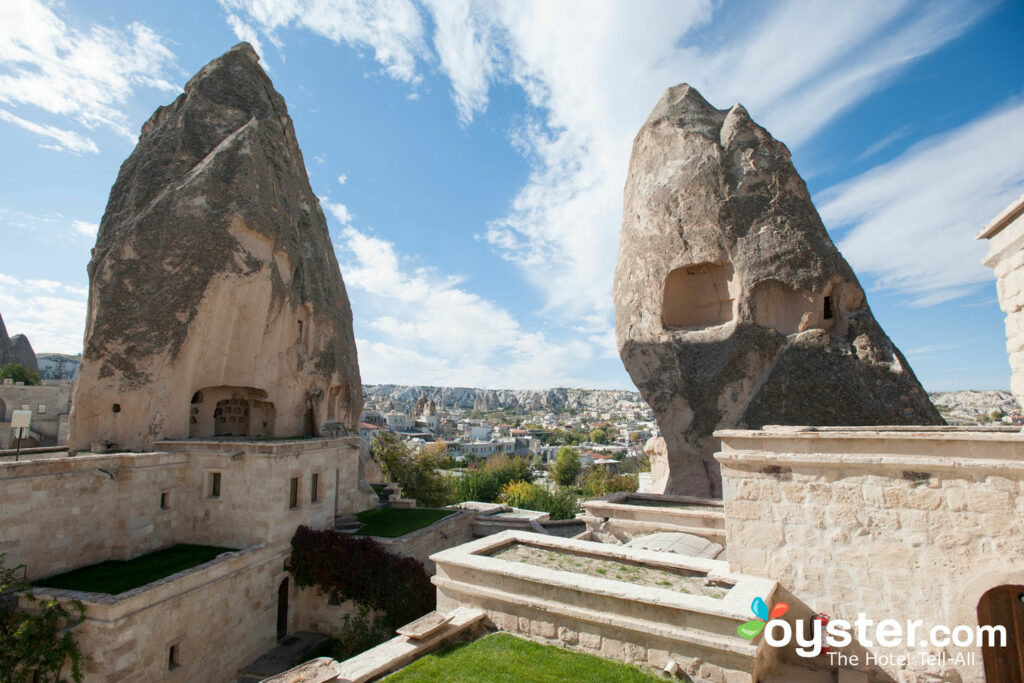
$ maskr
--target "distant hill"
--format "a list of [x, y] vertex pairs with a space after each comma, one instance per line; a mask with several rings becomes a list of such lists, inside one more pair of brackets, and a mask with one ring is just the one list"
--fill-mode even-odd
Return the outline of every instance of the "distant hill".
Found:
[[41, 379], [62, 380], [71, 380], [76, 378], [81, 361], [81, 355], [72, 355], [53, 353], [44, 353], [36, 355]]
[[386, 384], [382, 385], [363, 385], [364, 402], [374, 404], [383, 409], [391, 408], [407, 411], [421, 395], [433, 400], [440, 409], [460, 408], [466, 410], [495, 411], [520, 409], [524, 411], [593, 410], [604, 412], [617, 408], [647, 408], [638, 392], [619, 390], [594, 390], [559, 388], [543, 390], [500, 390], [459, 387], [414, 386]]
[[993, 390], [960, 390], [962, 391], [934, 392], [929, 394], [930, 399], [950, 424], [976, 424], [980, 422], [988, 422], [987, 417], [994, 411], [998, 410], [1005, 414], [1020, 410], [1013, 395], [1009, 391]]

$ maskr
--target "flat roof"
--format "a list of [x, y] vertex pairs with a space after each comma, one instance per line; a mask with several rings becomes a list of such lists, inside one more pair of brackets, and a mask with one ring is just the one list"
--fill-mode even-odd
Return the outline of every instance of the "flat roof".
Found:
[[1021, 194], [1018, 198], [1002, 211], [979, 232], [975, 239], [990, 238], [1000, 231], [1024, 212], [1024, 194]]

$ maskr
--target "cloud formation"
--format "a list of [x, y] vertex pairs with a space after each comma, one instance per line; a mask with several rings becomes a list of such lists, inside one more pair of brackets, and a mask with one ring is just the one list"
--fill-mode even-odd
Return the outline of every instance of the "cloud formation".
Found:
[[19, 108], [18, 116], [7, 111], [1, 119], [56, 141], [49, 146], [77, 153], [97, 151], [95, 143], [74, 132], [32, 121], [22, 107], [33, 107], [90, 129], [106, 128], [129, 140], [136, 140], [123, 109], [138, 87], [151, 87], [170, 92], [179, 91], [168, 73], [174, 68], [174, 57], [163, 38], [142, 23], [132, 23], [122, 31], [96, 25], [84, 30], [70, 26], [47, 5], [39, 0], [0, 3], [0, 101]]
[[0, 310], [9, 334], [25, 334], [36, 352], [80, 353], [82, 349], [87, 292], [80, 288], [49, 280], [22, 280], [0, 272]]

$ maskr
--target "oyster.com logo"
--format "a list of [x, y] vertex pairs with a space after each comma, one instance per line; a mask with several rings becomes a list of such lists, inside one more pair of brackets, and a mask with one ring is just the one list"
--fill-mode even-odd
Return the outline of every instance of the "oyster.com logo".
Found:
[[761, 633], [769, 621], [782, 617], [789, 609], [789, 604], [782, 602], [776, 603], [770, 610], [764, 600], [760, 597], [755, 597], [751, 605], [751, 610], [757, 618], [746, 622], [737, 627], [737, 633], [742, 637], [749, 640], [754, 638]]

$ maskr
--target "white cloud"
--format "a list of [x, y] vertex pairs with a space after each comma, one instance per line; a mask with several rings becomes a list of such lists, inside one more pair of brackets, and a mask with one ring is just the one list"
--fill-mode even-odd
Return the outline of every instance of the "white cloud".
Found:
[[1024, 182], [1024, 102], [1019, 98], [957, 129], [923, 140], [892, 161], [830, 189], [820, 194], [821, 214], [833, 235], [842, 235], [838, 245], [858, 273], [875, 276], [877, 286], [913, 296], [916, 305], [932, 305], [968, 294], [992, 279], [991, 270], [980, 264], [987, 246], [973, 237], [987, 222], [1019, 195]]
[[79, 233], [88, 237], [95, 238], [98, 232], [99, 224], [80, 220], [73, 220], [71, 224], [73, 229]]
[[339, 184], [343, 185], [347, 182], [348, 176], [345, 174], [340, 174], [337, 179]]
[[506, 310], [460, 287], [461, 278], [441, 276], [427, 268], [407, 268], [391, 243], [348, 226], [342, 231], [344, 242], [337, 247], [350, 297], [358, 293], [369, 309], [357, 313], [357, 326], [363, 320], [376, 339], [359, 339], [360, 366], [365, 381], [445, 384], [505, 388], [535, 388], [563, 385], [582, 386], [588, 383], [573, 376], [571, 370], [584, 364], [595, 355], [590, 344], [580, 341], [557, 343], [542, 332], [529, 332]]
[[487, 110], [489, 82], [495, 70], [494, 62], [498, 48], [493, 28], [495, 17], [489, 15], [492, 5], [481, 3], [473, 3], [468, 0], [424, 0], [435, 22], [434, 47], [440, 60], [441, 69], [452, 82], [452, 97], [455, 103], [460, 122], [468, 124], [476, 113]]
[[69, 151], [75, 154], [90, 153], [98, 153], [99, 149], [93, 141], [72, 131], [58, 128], [54, 126], [38, 124], [19, 117], [6, 110], [0, 109], [0, 120], [11, 123], [31, 132], [54, 141], [53, 143], [40, 143], [40, 147], [62, 151]]
[[343, 225], [351, 224], [352, 216], [345, 204], [338, 202], [333, 202], [322, 200], [322, 203], [337, 220]]
[[[135, 23], [120, 31], [96, 25], [84, 30], [69, 26], [49, 7], [38, 0], [0, 3], [0, 101], [19, 106], [29, 105], [75, 121], [89, 129], [105, 127], [134, 142], [134, 134], [128, 129], [127, 116], [121, 109], [138, 87], [152, 87], [172, 92], [179, 89], [170, 82], [167, 72], [174, 62], [174, 57], [160, 36], [143, 24]], [[78, 152], [95, 150], [95, 144], [74, 134], [47, 126], [39, 126], [34, 132], [59, 140], [55, 148]], [[3, 117], [7, 121], [27, 128], [24, 118]]]
[[336, 43], [343, 43], [357, 48], [368, 47], [374, 51], [374, 57], [388, 75], [403, 82], [416, 83], [419, 79], [416, 69], [417, 58], [426, 56], [427, 49], [423, 39], [423, 24], [417, 7], [409, 0], [280, 0], [274, 3], [261, 0], [220, 0], [221, 4], [237, 22], [243, 22], [262, 31], [276, 44], [281, 44], [275, 33], [280, 29], [295, 26], [307, 29]]
[[[86, 290], [51, 280], [31, 280], [23, 282], [14, 277], [0, 273], [0, 306], [8, 334], [25, 334], [36, 352], [80, 353], [82, 348], [86, 310]], [[73, 298], [54, 295], [60, 289], [72, 294]]]

